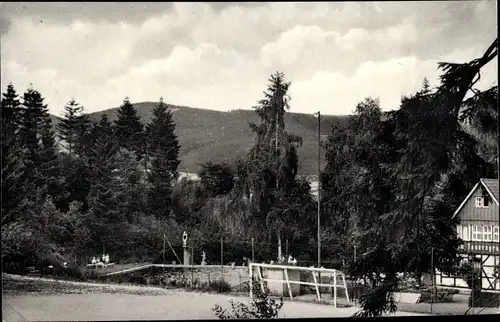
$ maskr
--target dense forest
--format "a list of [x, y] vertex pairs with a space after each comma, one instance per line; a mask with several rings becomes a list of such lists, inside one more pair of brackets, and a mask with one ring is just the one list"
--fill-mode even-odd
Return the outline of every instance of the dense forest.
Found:
[[[107, 252], [115, 261], [161, 261], [164, 234], [176, 245], [180, 245], [181, 232], [188, 231], [197, 262], [203, 248], [210, 263], [218, 262], [221, 237], [225, 242], [224, 261], [236, 261], [250, 254], [252, 237], [256, 242], [256, 261], [275, 259], [278, 241], [286, 241], [291, 253], [304, 265], [313, 265], [316, 260], [316, 202], [311, 195], [309, 183], [298, 176], [299, 154], [304, 138], [287, 130], [284, 116], [290, 110], [289, 83], [282, 72], [270, 76], [266, 90], [254, 109], [261, 122], [249, 124], [254, 136], [254, 145], [233, 169], [226, 164], [201, 160], [200, 181], [178, 180], [179, 153], [180, 145], [171, 111], [161, 98], [153, 110], [153, 117], [145, 124], [128, 98], [124, 100], [112, 121], [104, 114], [98, 121], [92, 120], [75, 100], [68, 102], [56, 136], [44, 97], [35, 88], [28, 88], [21, 96], [10, 83], [2, 95], [2, 269], [7, 272], [23, 273], [27, 266], [63, 263], [83, 264], [86, 258]], [[402, 98], [400, 108], [392, 112], [382, 112], [377, 98], [364, 98], [346, 123], [334, 126], [322, 145], [327, 164], [320, 178], [322, 193], [321, 203], [322, 257], [324, 264], [341, 263], [352, 276], [368, 279], [379, 302], [367, 294], [362, 303], [368, 316], [395, 308], [390, 295], [398, 285], [398, 272], [407, 272], [419, 276], [430, 271], [430, 250], [433, 249], [435, 267], [444, 272], [454, 270], [459, 241], [454, 230], [453, 212], [471, 187], [481, 178], [498, 176], [497, 129], [498, 119], [497, 86], [481, 91], [475, 88], [481, 69], [497, 56], [496, 40], [481, 57], [464, 64], [440, 63], [441, 83], [433, 89], [425, 79], [419, 92]], [[64, 144], [64, 150], [59, 150], [56, 144]]]

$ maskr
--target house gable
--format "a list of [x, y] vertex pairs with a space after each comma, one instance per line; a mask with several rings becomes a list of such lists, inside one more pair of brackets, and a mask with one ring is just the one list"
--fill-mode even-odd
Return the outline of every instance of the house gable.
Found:
[[[454, 217], [458, 216], [461, 222], [482, 221], [494, 221], [498, 222], [499, 211], [498, 198], [492, 194], [491, 184], [489, 188], [484, 182], [482, 178], [479, 183], [475, 185], [471, 191], [454, 213]], [[488, 203], [488, 207], [476, 207], [475, 202], [476, 197], [487, 197], [489, 201]]]

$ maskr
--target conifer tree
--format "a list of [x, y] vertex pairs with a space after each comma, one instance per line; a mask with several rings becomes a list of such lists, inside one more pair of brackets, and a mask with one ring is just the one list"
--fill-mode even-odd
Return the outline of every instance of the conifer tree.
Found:
[[75, 146], [79, 140], [80, 134], [80, 121], [83, 110], [83, 107], [78, 104], [73, 98], [64, 108], [64, 112], [63, 119], [57, 124], [57, 128], [59, 132], [59, 138], [65, 142], [63, 146], [68, 149], [68, 152], [70, 155], [74, 153]]
[[102, 134], [111, 132], [111, 125], [104, 116], [94, 129], [97, 134], [91, 150], [90, 161], [91, 159], [92, 182], [87, 202], [88, 204], [88, 212], [84, 219], [86, 225], [91, 233], [90, 239], [95, 247], [102, 250], [102, 245], [111, 251], [113, 242], [114, 231], [123, 228], [118, 228], [123, 221], [123, 217], [121, 213], [119, 201], [121, 193], [121, 189], [117, 183], [116, 172], [118, 165], [117, 154], [119, 150], [118, 144], [112, 136]]
[[18, 199], [22, 194], [19, 189], [24, 170], [24, 165], [22, 161], [22, 149], [17, 138], [20, 119], [20, 101], [13, 85], [9, 83], [1, 101], [1, 131], [2, 175], [2, 187], [1, 191], [2, 203], [2, 219], [16, 208]]
[[18, 95], [13, 85], [9, 84], [7, 87], [6, 92], [2, 94], [1, 104], [2, 132], [2, 146], [3, 146], [15, 138], [20, 123], [21, 109], [21, 103]]
[[27, 170], [32, 178], [32, 181], [38, 186], [46, 186], [48, 195], [49, 193], [57, 204], [61, 198], [64, 198], [64, 194], [61, 188], [61, 180], [58, 156], [56, 149], [55, 135], [52, 129], [52, 125], [47, 105], [44, 104], [44, 99], [40, 93], [32, 88], [24, 92], [23, 99], [22, 121], [20, 129], [20, 137], [22, 146], [26, 149]]
[[141, 154], [143, 151], [143, 143], [142, 139], [143, 135], [143, 124], [141, 123], [141, 119], [136, 110], [127, 97], [117, 112], [117, 119], [115, 120], [116, 134], [121, 147], [123, 147], [132, 152], [136, 153], [139, 159]]
[[153, 110], [153, 118], [146, 128], [147, 138], [147, 148], [150, 161], [150, 171], [148, 178], [150, 185], [148, 196], [148, 202], [150, 211], [158, 218], [164, 217], [170, 215], [172, 203], [171, 199], [172, 191], [172, 186], [178, 175], [179, 155], [180, 146], [175, 131], [175, 125], [171, 112], [161, 98], [159, 103]]
[[284, 80], [284, 73], [277, 72], [269, 78], [268, 90], [264, 92], [265, 97], [255, 106], [255, 111], [261, 120], [261, 125], [250, 124], [251, 129], [256, 135], [256, 142], [250, 151], [246, 161], [246, 187], [251, 191], [253, 206], [259, 218], [258, 222], [265, 224], [274, 221], [273, 232], [268, 229], [268, 234], [275, 233], [280, 234], [284, 231], [285, 215], [281, 210], [285, 207], [276, 207], [279, 203], [285, 200], [283, 196], [298, 188], [296, 178], [298, 167], [298, 159], [296, 149], [302, 142], [301, 138], [285, 130], [285, 112], [290, 109], [289, 102], [291, 97], [287, 94], [291, 83]]

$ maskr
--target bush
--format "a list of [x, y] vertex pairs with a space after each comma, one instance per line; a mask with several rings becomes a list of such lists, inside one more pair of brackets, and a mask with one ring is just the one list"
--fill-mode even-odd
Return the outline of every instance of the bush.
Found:
[[73, 264], [72, 264], [67, 267], [68, 268], [63, 268], [62, 272], [61, 270], [61, 275], [58, 276], [60, 276], [72, 279], [82, 280], [85, 279], [83, 270], [78, 266]]
[[231, 287], [229, 283], [224, 280], [214, 280], [209, 283], [209, 289], [221, 293], [227, 293], [231, 292]]
[[464, 262], [459, 268], [459, 273], [462, 278], [466, 281], [469, 288], [472, 289], [474, 285], [476, 288], [479, 284], [480, 286], [480, 281], [479, 277], [481, 273], [480, 269], [474, 267], [473, 263], [469, 262]]
[[257, 280], [254, 279], [253, 288], [253, 300], [250, 306], [231, 300], [229, 301], [232, 308], [232, 314], [230, 314], [224, 309], [218, 305], [215, 305], [212, 309], [219, 319], [269, 319], [278, 318], [279, 312], [283, 305], [283, 297], [280, 298], [280, 303], [276, 304], [274, 300], [269, 297], [269, 291], [267, 287], [262, 291]]

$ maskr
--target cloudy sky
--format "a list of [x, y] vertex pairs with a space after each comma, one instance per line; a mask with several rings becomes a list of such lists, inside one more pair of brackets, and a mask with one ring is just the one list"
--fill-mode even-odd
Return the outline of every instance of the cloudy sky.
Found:
[[[496, 0], [480, 1], [413, 2], [247, 3], [2, 3], [0, 7], [1, 57], [1, 84], [3, 92], [8, 82], [12, 82], [19, 91], [24, 91], [30, 83], [44, 95], [52, 113], [59, 115], [65, 102], [73, 98], [82, 103], [88, 112], [96, 111], [118, 106], [127, 95], [132, 102], [158, 100], [161, 95], [169, 103], [217, 110], [248, 109], [259, 100], [271, 73], [280, 69], [291, 82], [292, 111], [310, 113], [320, 110], [323, 114], [347, 114], [353, 111], [357, 102], [368, 96], [379, 97], [384, 111], [397, 108], [402, 94], [411, 93], [419, 88], [423, 77], [428, 77], [433, 85], [438, 85], [437, 61], [463, 62], [479, 57], [497, 36]], [[497, 61], [483, 73], [480, 87], [487, 87], [497, 83]]]

